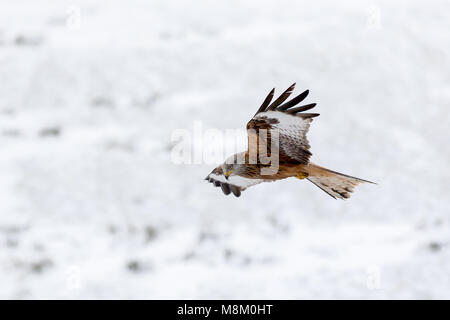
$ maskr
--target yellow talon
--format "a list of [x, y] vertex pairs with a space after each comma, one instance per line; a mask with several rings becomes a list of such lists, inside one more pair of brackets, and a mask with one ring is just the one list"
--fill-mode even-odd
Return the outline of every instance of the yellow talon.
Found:
[[306, 173], [301, 172], [297, 174], [296, 178], [300, 179], [304, 179], [308, 177], [308, 174]]

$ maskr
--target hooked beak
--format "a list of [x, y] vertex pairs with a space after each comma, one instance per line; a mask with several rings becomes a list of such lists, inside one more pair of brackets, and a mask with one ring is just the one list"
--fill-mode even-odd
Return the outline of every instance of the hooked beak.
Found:
[[224, 172], [224, 175], [227, 180], [228, 180], [230, 175], [231, 175], [232, 171], [227, 171], [229, 172]]

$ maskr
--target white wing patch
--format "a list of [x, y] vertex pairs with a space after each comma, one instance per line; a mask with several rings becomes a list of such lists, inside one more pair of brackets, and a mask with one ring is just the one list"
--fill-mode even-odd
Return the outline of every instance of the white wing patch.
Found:
[[253, 118], [258, 120], [273, 119], [277, 120], [277, 123], [272, 124], [272, 130], [278, 130], [280, 142], [280, 149], [286, 153], [290, 157], [303, 163], [307, 163], [311, 154], [309, 150], [310, 146], [306, 136], [313, 118], [302, 118], [301, 116], [288, 114], [277, 111], [266, 111], [259, 114]]
[[263, 179], [252, 179], [246, 178], [239, 176], [229, 176], [228, 181], [223, 174], [216, 173], [212, 173], [207, 176], [206, 180], [212, 183], [217, 187], [220, 187], [226, 196], [232, 192], [236, 197], [240, 196], [242, 191], [252, 186], [260, 183], [264, 181]]
[[264, 180], [262, 179], [251, 179], [240, 176], [233, 176], [233, 175], [229, 177], [228, 181], [229, 183], [240, 187], [243, 192], [246, 188], [247, 188], [260, 183], [264, 182]]
[[312, 118], [307, 118], [305, 119], [299, 116], [284, 113], [277, 111], [267, 111], [260, 113], [253, 118], [258, 119], [264, 119], [265, 117], [278, 120], [278, 124], [273, 124], [272, 127], [284, 132], [289, 135], [298, 136], [300, 132], [303, 135], [305, 135], [309, 129]]

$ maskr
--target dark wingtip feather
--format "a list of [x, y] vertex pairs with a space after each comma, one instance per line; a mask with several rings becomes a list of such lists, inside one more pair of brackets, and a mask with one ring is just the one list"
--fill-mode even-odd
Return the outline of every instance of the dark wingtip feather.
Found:
[[293, 91], [295, 87], [296, 83], [293, 83], [290, 87], [277, 98], [266, 110], [266, 111], [275, 109], [281, 104], [290, 96]]
[[282, 111], [286, 110], [296, 105], [301, 102], [307, 97], [309, 93], [309, 89], [306, 90], [291, 100], [282, 105], [277, 108], [277, 110]]
[[313, 104], [310, 104], [302, 106], [289, 109], [286, 112], [290, 114], [295, 114], [297, 113], [306, 111], [311, 109], [315, 107], [316, 105], [316, 103], [311, 103]]
[[274, 95], [275, 89], [274, 87], [269, 93], [256, 113], [256, 114], [261, 112], [265, 111], [267, 107], [271, 101]]
[[287, 102], [283, 104], [284, 101], [290, 96], [293, 91], [295, 87], [296, 83], [294, 83], [273, 102], [268, 106], [273, 97], [275, 88], [274, 90], [273, 88], [266, 98], [261, 106], [258, 110], [255, 115], [261, 112], [270, 111], [274, 110], [301, 117], [305, 119], [312, 118], [320, 115], [317, 113], [301, 113], [315, 107], [317, 103], [313, 103], [298, 107], [291, 108], [303, 101], [309, 94], [309, 88], [294, 98]]
[[240, 190], [237, 186], [231, 185], [230, 184], [231, 190], [236, 197], [239, 197], [241, 195], [241, 191]]
[[320, 115], [319, 113], [301, 113], [296, 115], [298, 116], [305, 119], [312, 118], [316, 117]]
[[229, 185], [225, 183], [222, 183], [221, 186], [221, 188], [223, 192], [225, 195], [229, 195], [231, 191]]

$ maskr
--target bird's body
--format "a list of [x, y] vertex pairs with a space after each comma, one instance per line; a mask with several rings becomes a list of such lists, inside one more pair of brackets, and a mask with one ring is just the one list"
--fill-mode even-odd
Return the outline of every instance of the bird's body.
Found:
[[311, 155], [309, 142], [306, 137], [311, 121], [320, 114], [303, 112], [313, 108], [316, 104], [310, 104], [298, 107], [293, 107], [305, 99], [309, 92], [308, 90], [284, 104], [283, 103], [293, 91], [295, 83], [277, 99], [269, 105], [273, 97], [274, 89], [270, 92], [255, 115], [247, 124], [248, 144], [248, 150], [234, 155], [227, 159], [224, 163], [213, 170], [205, 179], [217, 186], [220, 186], [225, 194], [233, 193], [237, 197], [241, 195], [241, 191], [258, 183], [274, 181], [292, 177], [302, 179], [306, 178], [334, 198], [348, 199], [351, 193], [358, 184], [369, 181], [349, 176], [316, 165], [308, 161]]
[[[300, 164], [296, 161], [282, 155], [282, 159], [279, 160], [284, 164], [276, 171], [271, 174], [264, 175], [264, 180], [271, 181], [278, 180], [290, 177], [294, 177], [300, 174], [307, 175], [308, 169], [308, 165]], [[242, 152], [242, 158], [245, 159], [242, 166], [243, 170], [240, 172], [240, 176], [246, 178], [251, 179], [260, 178], [260, 173], [262, 168], [268, 168], [271, 166], [268, 164], [264, 164], [259, 161], [254, 163], [250, 160], [250, 156], [248, 151]]]

